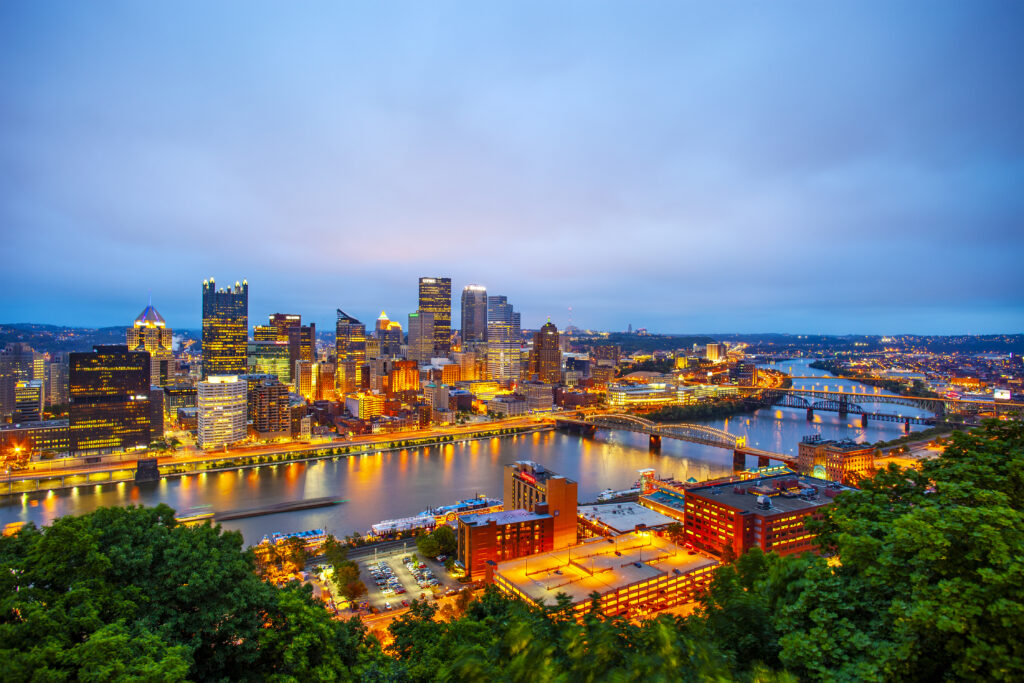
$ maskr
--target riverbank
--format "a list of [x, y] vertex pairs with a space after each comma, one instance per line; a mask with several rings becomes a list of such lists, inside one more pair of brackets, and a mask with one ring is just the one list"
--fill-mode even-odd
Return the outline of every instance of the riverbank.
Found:
[[[179, 477], [202, 473], [213, 473], [343, 457], [360, 456], [434, 446], [551, 431], [554, 425], [543, 423], [516, 426], [492, 426], [453, 433], [445, 433], [411, 437], [396, 435], [394, 439], [343, 444], [337, 442], [256, 453], [241, 453], [227, 457], [223, 455], [176, 457], [162, 457], [157, 460], [161, 478]], [[103, 464], [96, 467], [57, 468], [10, 477], [0, 484], [0, 498], [89, 486], [122, 485], [135, 480], [136, 460], [121, 463]]]

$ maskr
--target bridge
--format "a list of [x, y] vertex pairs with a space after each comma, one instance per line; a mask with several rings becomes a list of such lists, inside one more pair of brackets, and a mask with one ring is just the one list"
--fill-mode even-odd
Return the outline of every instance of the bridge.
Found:
[[556, 418], [556, 428], [593, 436], [597, 429], [628, 431], [648, 435], [650, 449], [654, 452], [660, 451], [661, 438], [670, 438], [732, 450], [734, 454], [734, 467], [744, 468], [746, 455], [758, 456], [758, 467], [768, 466], [768, 460], [773, 459], [792, 465], [796, 465], [796, 456], [769, 451], [748, 446], [745, 437], [737, 436], [726, 431], [705, 425], [685, 423], [659, 424], [638, 416], [629, 414], [595, 414], [581, 418]]
[[[807, 420], [813, 419], [814, 410], [840, 413], [840, 417], [852, 413], [860, 413], [861, 428], [866, 427], [869, 420], [902, 423], [905, 431], [909, 433], [911, 424], [926, 425], [934, 425], [947, 411], [945, 399], [939, 399], [882, 394], [787, 388], [773, 388], [775, 389], [752, 390], [751, 397], [769, 405], [802, 409], [807, 410]], [[913, 407], [934, 413], [934, 416], [909, 416], [898, 413], [885, 413], [864, 406], [868, 403], [877, 403]]]

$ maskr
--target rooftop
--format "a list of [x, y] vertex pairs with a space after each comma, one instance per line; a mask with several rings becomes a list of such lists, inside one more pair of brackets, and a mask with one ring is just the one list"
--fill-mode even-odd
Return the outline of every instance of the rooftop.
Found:
[[668, 525], [676, 521], [672, 518], [631, 502], [602, 505], [580, 506], [577, 510], [577, 514], [587, 519], [595, 521], [608, 527], [618, 533], [633, 531], [639, 524], [649, 528], [655, 528]]
[[471, 525], [486, 525], [493, 521], [498, 525], [502, 525], [520, 522], [534, 521], [551, 517], [551, 515], [534, 513], [523, 509], [515, 509], [517, 510], [501, 511], [472, 515], [467, 515], [460, 518], [460, 522]]
[[147, 326], [145, 327], [164, 327], [166, 324], [164, 319], [150, 303], [135, 320], [133, 324], [137, 327]]
[[[686, 494], [714, 501], [740, 511], [761, 514], [777, 514], [809, 509], [828, 504], [838, 493], [856, 489], [836, 483], [804, 475], [792, 474], [782, 474], [773, 476], [738, 482], [695, 487], [688, 489]], [[764, 503], [769, 503], [770, 507], [763, 507]]]
[[557, 593], [566, 593], [574, 604], [588, 600], [591, 593], [605, 594], [632, 585], [674, 573], [681, 574], [717, 564], [717, 560], [703, 554], [691, 554], [686, 550], [649, 532], [634, 532], [611, 538], [594, 538], [572, 547], [499, 563], [495, 572], [513, 584], [532, 601], [554, 604]]

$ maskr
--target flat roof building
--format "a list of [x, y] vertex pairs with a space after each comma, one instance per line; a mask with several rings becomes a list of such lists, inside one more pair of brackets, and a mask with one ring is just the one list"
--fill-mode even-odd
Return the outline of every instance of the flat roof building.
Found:
[[551, 550], [554, 542], [554, 518], [546, 512], [546, 505], [540, 504], [533, 512], [521, 509], [500, 511], [459, 517], [458, 523], [458, 556], [471, 580], [485, 577], [489, 562], [498, 562]]
[[813, 435], [803, 439], [798, 447], [797, 469], [801, 474], [848, 484], [855, 484], [863, 477], [872, 475], [874, 471], [874, 447], [847, 440], [821, 440], [820, 435]]
[[637, 530], [656, 529], [662, 529], [677, 520], [636, 503], [626, 502], [601, 505], [579, 506], [577, 513], [581, 521], [589, 526], [595, 533], [615, 535], [619, 535]]
[[680, 547], [652, 532], [633, 532], [612, 538], [596, 537], [570, 547], [498, 563], [489, 568], [494, 585], [504, 593], [534, 604], [555, 605], [559, 594], [568, 595], [577, 616], [581, 616], [589, 609], [592, 593], [598, 593], [601, 612], [607, 616], [640, 617], [660, 610], [693, 601], [707, 586], [718, 563], [716, 559]]
[[523, 509], [534, 512], [539, 504], [546, 503], [546, 512], [554, 518], [554, 541], [553, 548], [558, 549], [573, 545], [577, 542], [577, 525], [578, 485], [575, 481], [553, 472], [532, 461], [518, 461], [505, 466], [503, 478], [503, 504], [505, 510]]

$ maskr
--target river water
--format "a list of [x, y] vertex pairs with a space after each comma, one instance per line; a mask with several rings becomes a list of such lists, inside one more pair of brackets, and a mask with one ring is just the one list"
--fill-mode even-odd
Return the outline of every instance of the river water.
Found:
[[[414, 515], [428, 507], [445, 505], [481, 492], [500, 499], [503, 466], [516, 460], [533, 460], [578, 482], [580, 501], [591, 501], [605, 488], [631, 488], [640, 468], [653, 467], [662, 475], [703, 480], [732, 473], [732, 451], [664, 438], [660, 454], [650, 454], [646, 435], [601, 430], [594, 438], [550, 432], [383, 453], [166, 479], [158, 483], [138, 485], [127, 483], [7, 499], [0, 504], [0, 523], [30, 521], [43, 525], [62, 515], [86, 513], [100, 506], [166, 503], [179, 511], [205, 504], [222, 511], [256, 507], [271, 503], [326, 496], [347, 500], [345, 504], [313, 510], [291, 512], [225, 522], [223, 527], [241, 531], [247, 543], [257, 543], [264, 534], [325, 527], [333, 534], [363, 533], [381, 519]], [[866, 430], [859, 427], [859, 414], [840, 419], [837, 413], [818, 412], [809, 423], [804, 410], [774, 408], [727, 419], [703, 422], [746, 437], [748, 444], [772, 451], [794, 454], [802, 436], [817, 433], [826, 438], [848, 438], [865, 443], [901, 436], [903, 424], [870, 422]], [[797, 375], [815, 375], [815, 379], [793, 380], [796, 387], [885, 394], [875, 388], [844, 381], [807, 367], [809, 360], [794, 360], [771, 366]], [[927, 413], [910, 407], [879, 405], [879, 411], [921, 416]]]

